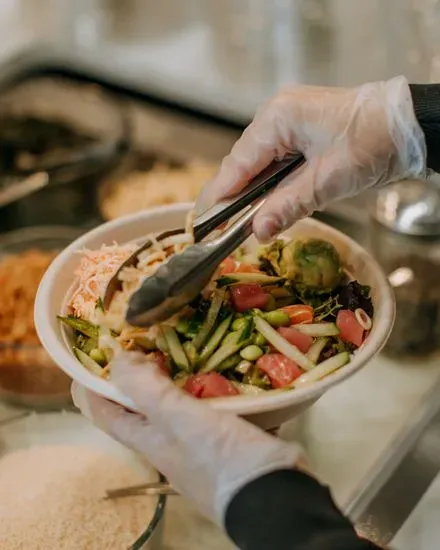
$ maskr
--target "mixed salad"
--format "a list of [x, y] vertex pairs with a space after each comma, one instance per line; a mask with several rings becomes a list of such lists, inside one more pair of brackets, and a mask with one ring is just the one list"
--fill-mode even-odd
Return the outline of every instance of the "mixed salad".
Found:
[[139, 257], [137, 266], [125, 269], [121, 274], [122, 289], [114, 299], [108, 313], [103, 311], [101, 297], [109, 280], [123, 260], [132, 253], [134, 245], [104, 246], [98, 251], [85, 251], [78, 272], [78, 287], [69, 303], [69, 315], [58, 318], [74, 331], [74, 354], [85, 367], [100, 377], [110, 377], [110, 361], [118, 349], [139, 350], [150, 356], [174, 382], [199, 399], [239, 395], [258, 395], [273, 390], [282, 391], [308, 385], [333, 373], [348, 363], [353, 352], [362, 345], [372, 328], [373, 308], [369, 288], [350, 278], [344, 270], [339, 254], [331, 243], [316, 239], [279, 240], [259, 250], [258, 255], [250, 256], [240, 249], [221, 264], [211, 282], [201, 295], [177, 316], [162, 324], [147, 329], [126, 325], [125, 310], [130, 296], [143, 280], [171, 255], [179, 252], [192, 241], [184, 234], [159, 243]]

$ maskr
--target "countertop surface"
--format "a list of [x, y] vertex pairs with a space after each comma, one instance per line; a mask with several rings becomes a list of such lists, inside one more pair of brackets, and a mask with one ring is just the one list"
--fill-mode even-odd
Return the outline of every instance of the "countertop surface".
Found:
[[[329, 484], [339, 505], [343, 507], [348, 504], [362, 482], [392, 440], [404, 426], [406, 421], [440, 375], [440, 359], [402, 364], [379, 356], [349, 380], [326, 394], [310, 409], [281, 428], [281, 435], [284, 439], [300, 441], [306, 450], [316, 473], [323, 482]], [[188, 548], [214, 550], [230, 549], [231, 545], [219, 531], [195, 512], [191, 506], [180, 497], [171, 501], [167, 513], [168, 525], [165, 530], [165, 550], [182, 550]], [[412, 546], [405, 542], [417, 536], [410, 528], [420, 522], [420, 514], [411, 518], [411, 523], [399, 534], [397, 550], [408, 550], [416, 547], [420, 550], [435, 550], [428, 542], [433, 540], [427, 536], [415, 539], [423, 545]], [[434, 488], [429, 498], [438, 502], [439, 498]]]
[[[285, 440], [299, 441], [306, 449], [316, 475], [331, 488], [338, 504], [343, 508], [348, 504], [378, 459], [393, 439], [405, 425], [406, 421], [431, 387], [440, 378], [440, 363], [439, 359], [402, 364], [379, 356], [353, 377], [324, 395], [314, 406], [297, 418], [282, 426], [280, 434]], [[234, 547], [220, 530], [208, 521], [183, 497], [169, 497], [167, 507], [163, 550], [228, 550]], [[397, 537], [395, 548], [399, 550], [409, 550], [416, 547], [420, 550], [435, 550], [429, 544], [438, 533], [435, 521], [429, 524], [428, 518], [433, 518], [432, 505], [440, 512], [440, 486], [437, 482], [431, 489]], [[8, 416], [12, 409], [4, 405], [0, 405], [0, 420]], [[417, 546], [411, 545], [409, 541], [417, 541]], [[429, 515], [424, 514], [425, 509], [431, 510]], [[373, 526], [365, 526], [370, 533]]]

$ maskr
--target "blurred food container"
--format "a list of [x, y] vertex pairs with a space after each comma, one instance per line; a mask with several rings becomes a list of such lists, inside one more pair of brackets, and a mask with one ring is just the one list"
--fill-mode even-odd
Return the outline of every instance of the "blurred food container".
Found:
[[135, 43], [141, 43], [156, 39], [163, 40], [169, 39], [169, 35], [181, 31], [197, 22], [197, 1], [189, 0], [162, 0], [158, 2], [154, 0], [124, 0], [123, 3], [117, 0], [101, 0], [100, 6], [103, 13], [107, 14], [107, 26], [105, 30], [106, 36], [117, 42], [121, 41]]
[[65, 406], [70, 403], [70, 379], [55, 365], [41, 346], [37, 337], [33, 320], [34, 299], [42, 276], [56, 254], [81, 234], [83, 230], [66, 227], [35, 227], [17, 230], [0, 236], [0, 398], [13, 404], [41, 409], [51, 409]]
[[196, 160], [185, 163], [177, 162], [157, 156], [140, 153], [135, 155], [113, 176], [102, 184], [100, 191], [100, 211], [102, 216], [108, 220], [148, 208], [168, 204], [194, 202], [203, 185], [211, 179], [218, 168], [217, 164]]
[[100, 179], [111, 172], [125, 155], [129, 145], [130, 124], [128, 114], [114, 98], [98, 86], [75, 82], [62, 78], [39, 77], [25, 81], [2, 93], [0, 100], [0, 191], [11, 184], [10, 177], [24, 177], [36, 172], [45, 172], [49, 175], [48, 184], [30, 195], [2, 208], [0, 219], [2, 227], [16, 227], [18, 219], [20, 225], [41, 225], [46, 224], [79, 225], [97, 218], [97, 189]]
[[397, 314], [394, 329], [385, 350], [389, 354], [400, 358], [415, 356], [427, 356], [440, 349], [440, 187], [436, 181], [428, 180], [407, 180], [388, 186], [377, 193], [372, 206], [371, 245], [374, 254], [389, 276], [396, 295]]
[[2, 548], [37, 548], [76, 550], [100, 549], [159, 550], [161, 546], [163, 519], [166, 501], [166, 496], [137, 496], [111, 500], [104, 500], [106, 490], [128, 485], [159, 481], [159, 475], [149, 464], [93, 426], [78, 413], [65, 411], [41, 414], [32, 413], [27, 418], [16, 420], [0, 426], [0, 520], [2, 527]]

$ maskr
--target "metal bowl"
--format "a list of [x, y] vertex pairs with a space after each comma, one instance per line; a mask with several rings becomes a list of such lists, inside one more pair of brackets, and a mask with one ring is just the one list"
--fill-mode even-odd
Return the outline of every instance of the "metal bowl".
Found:
[[[99, 218], [97, 191], [101, 178], [111, 173], [125, 155], [129, 148], [130, 132], [130, 117], [120, 101], [97, 85], [78, 83], [68, 78], [54, 77], [39, 77], [25, 81], [3, 93], [0, 99], [0, 121], [4, 122], [0, 138], [2, 153], [0, 188], [12, 185], [8, 169], [14, 177], [27, 175], [28, 171], [47, 172], [49, 176], [49, 183], [41, 189], [6, 206], [1, 209], [0, 225], [4, 230], [26, 225], [57, 224], [80, 225]], [[38, 125], [44, 125], [45, 131]], [[66, 133], [70, 136], [60, 137]]]
[[[11, 342], [3, 341], [0, 345], [0, 398], [4, 401], [15, 405], [29, 407], [40, 410], [49, 410], [58, 409], [71, 404], [70, 389], [71, 381], [69, 377], [64, 374], [52, 360], [40, 344]], [[78, 237], [84, 230], [61, 226], [39, 227], [25, 228], [0, 235], [0, 260], [6, 256], [13, 255], [32, 249], [47, 251], [60, 251]]]
[[[66, 411], [46, 413], [32, 413], [28, 416], [5, 424], [5, 419], [13, 417], [16, 412], [0, 410], [0, 458], [14, 451], [38, 445], [89, 445], [128, 464], [135, 470], [140, 472], [147, 482], [158, 481], [161, 476], [152, 466], [139, 459], [137, 455], [120, 444], [96, 428], [76, 411]], [[137, 539], [130, 545], [129, 550], [157, 550], [161, 548], [163, 521], [166, 504], [166, 496], [162, 495], [158, 497], [149, 496], [144, 498], [156, 498], [154, 512], [145, 519], [146, 527]], [[52, 548], [50, 541], [48, 541], [47, 547]]]

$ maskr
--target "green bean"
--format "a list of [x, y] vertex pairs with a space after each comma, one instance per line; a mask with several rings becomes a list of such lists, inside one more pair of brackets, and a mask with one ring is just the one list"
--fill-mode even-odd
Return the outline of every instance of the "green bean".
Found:
[[240, 351], [240, 354], [242, 358], [248, 361], [255, 361], [260, 358], [263, 354], [263, 352], [261, 348], [255, 345], [249, 345]]
[[90, 351], [90, 357], [97, 363], [102, 366], [104, 366], [107, 362], [106, 357], [104, 353], [101, 349], [97, 348], [95, 348]]
[[280, 327], [290, 325], [291, 321], [289, 315], [285, 312], [281, 310], [275, 310], [265, 314], [264, 318], [271, 326], [276, 327]]

